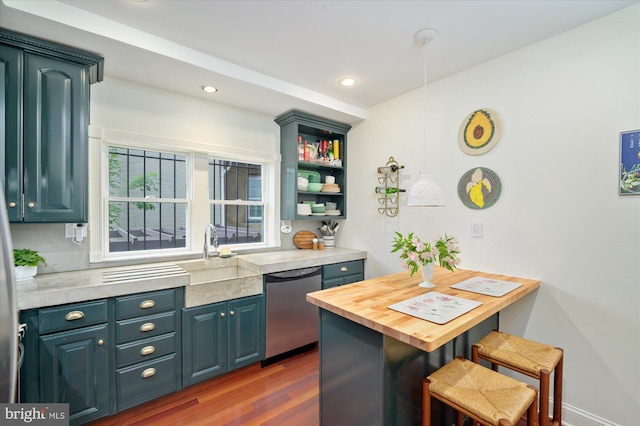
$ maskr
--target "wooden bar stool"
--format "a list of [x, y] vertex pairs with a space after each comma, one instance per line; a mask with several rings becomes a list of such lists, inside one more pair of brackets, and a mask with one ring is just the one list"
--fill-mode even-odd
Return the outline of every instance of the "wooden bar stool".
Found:
[[555, 347], [497, 331], [492, 331], [478, 342], [472, 346], [472, 361], [478, 364], [478, 358], [491, 362], [493, 371], [498, 371], [498, 366], [502, 366], [539, 380], [540, 394], [539, 426], [545, 426], [549, 425], [549, 394], [550, 374], [554, 371], [554, 402], [552, 422], [553, 426], [560, 426], [562, 422], [562, 386], [563, 364], [563, 350]]
[[456, 425], [463, 426], [464, 415], [485, 426], [506, 426], [515, 425], [527, 411], [527, 425], [532, 426], [536, 424], [537, 410], [537, 390], [529, 385], [491, 370], [465, 359], [458, 357], [430, 375], [423, 382], [422, 411], [422, 426], [431, 426], [431, 396], [456, 410]]

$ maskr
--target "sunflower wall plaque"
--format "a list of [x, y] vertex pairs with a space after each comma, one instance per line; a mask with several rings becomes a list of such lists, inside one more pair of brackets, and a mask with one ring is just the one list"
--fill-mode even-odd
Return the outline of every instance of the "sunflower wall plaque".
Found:
[[480, 155], [486, 153], [496, 145], [500, 138], [502, 130], [499, 116], [495, 111], [488, 109], [480, 109], [473, 112], [466, 117], [461, 124], [458, 136], [458, 143], [462, 151], [471, 155]]
[[489, 169], [482, 167], [477, 167], [466, 172], [460, 179], [458, 185], [458, 194], [460, 199], [464, 205], [470, 208], [479, 210], [489, 208], [497, 202], [501, 192], [501, 182], [496, 173]]

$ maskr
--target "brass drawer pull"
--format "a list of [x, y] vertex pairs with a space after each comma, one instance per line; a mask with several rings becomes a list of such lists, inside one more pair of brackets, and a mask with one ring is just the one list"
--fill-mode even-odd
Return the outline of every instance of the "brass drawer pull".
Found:
[[347, 272], [348, 270], [349, 269], [345, 266], [342, 266], [340, 270], [342, 271], [340, 272]]
[[33, 202], [30, 202], [26, 205], [30, 208], [33, 208], [37, 205]]
[[151, 331], [155, 329], [155, 324], [153, 323], [146, 323], [140, 326], [140, 331], [143, 332], [147, 332]]
[[235, 313], [233, 310], [229, 312], [232, 317], [233, 315], [234, 317]]
[[145, 300], [140, 304], [140, 308], [143, 309], [147, 309], [151, 308], [155, 306], [155, 302], [152, 300]]
[[81, 311], [71, 311], [65, 315], [65, 320], [70, 321], [81, 319], [84, 317], [84, 313]]
[[223, 312], [221, 312], [220, 315], [221, 318], [224, 318], [225, 317], [225, 313]]
[[103, 339], [99, 339], [97, 342], [98, 347], [99, 346], [103, 346], [104, 345], [104, 341]]
[[147, 368], [149, 369], [145, 369], [141, 374], [141, 377], [144, 379], [150, 378], [156, 374], [156, 369], [154, 368]]
[[155, 351], [155, 347], [153, 346], [145, 346], [140, 350], [140, 354], [141, 356], [145, 356], [153, 354]]
[[10, 202], [9, 205], [10, 208], [14, 208], [16, 207], [16, 203], [14, 202]]

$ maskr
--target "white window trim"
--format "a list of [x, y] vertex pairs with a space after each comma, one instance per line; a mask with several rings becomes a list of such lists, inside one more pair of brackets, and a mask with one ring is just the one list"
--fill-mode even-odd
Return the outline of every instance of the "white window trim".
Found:
[[[201, 254], [203, 232], [209, 220], [209, 210], [208, 188], [204, 185], [193, 185], [192, 182], [206, 180], [208, 159], [212, 157], [234, 161], [243, 161], [263, 165], [264, 234], [264, 242], [232, 245], [235, 252], [280, 247], [280, 233], [275, 231], [279, 228], [277, 221], [279, 217], [279, 156], [275, 153], [251, 151], [224, 146], [215, 146], [200, 142], [176, 140], [153, 136], [129, 133], [89, 126], [89, 201], [90, 263], [97, 263], [147, 259], [162, 260], [184, 255], [188, 256]], [[187, 154], [187, 204], [188, 212], [186, 225], [188, 229], [184, 248], [176, 249], [149, 250], [138, 252], [121, 252], [117, 254], [108, 254], [108, 229], [104, 227], [108, 221], [105, 194], [108, 194], [108, 150], [109, 145], [124, 146], [134, 148]], [[256, 202], [242, 202], [250, 205]]]

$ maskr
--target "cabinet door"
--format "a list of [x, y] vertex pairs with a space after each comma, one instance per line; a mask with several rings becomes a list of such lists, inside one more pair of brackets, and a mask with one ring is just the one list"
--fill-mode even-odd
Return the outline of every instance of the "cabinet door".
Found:
[[264, 359], [266, 347], [265, 346], [265, 307], [264, 295], [260, 295], [234, 300], [228, 302], [229, 324], [229, 371]]
[[364, 274], [362, 273], [358, 273], [356, 274], [350, 275], [343, 277], [343, 285], [352, 283], [364, 280]]
[[21, 50], [16, 48], [0, 45], [0, 145], [3, 150], [0, 154], [0, 176], [4, 181], [5, 196], [9, 221], [22, 221], [22, 194], [23, 190], [22, 169], [22, 116], [23, 100], [22, 95], [23, 79], [23, 54]]
[[89, 85], [87, 69], [73, 64], [25, 52], [24, 103], [24, 218], [24, 222], [87, 222], [87, 190]]
[[323, 279], [322, 282], [322, 290], [335, 287], [342, 285], [343, 285], [343, 280], [342, 276], [337, 278], [327, 279]]
[[110, 342], [108, 324], [102, 324], [94, 326], [47, 335], [40, 338], [40, 400], [45, 402], [58, 403], [69, 403], [70, 424], [76, 424], [87, 422], [109, 414], [109, 401], [114, 397], [110, 391], [109, 345], [104, 342]]
[[183, 387], [223, 374], [227, 369], [227, 349], [225, 343], [227, 339], [226, 324], [226, 303], [218, 303], [199, 307], [183, 309], [183, 339], [182, 343], [183, 357]]

